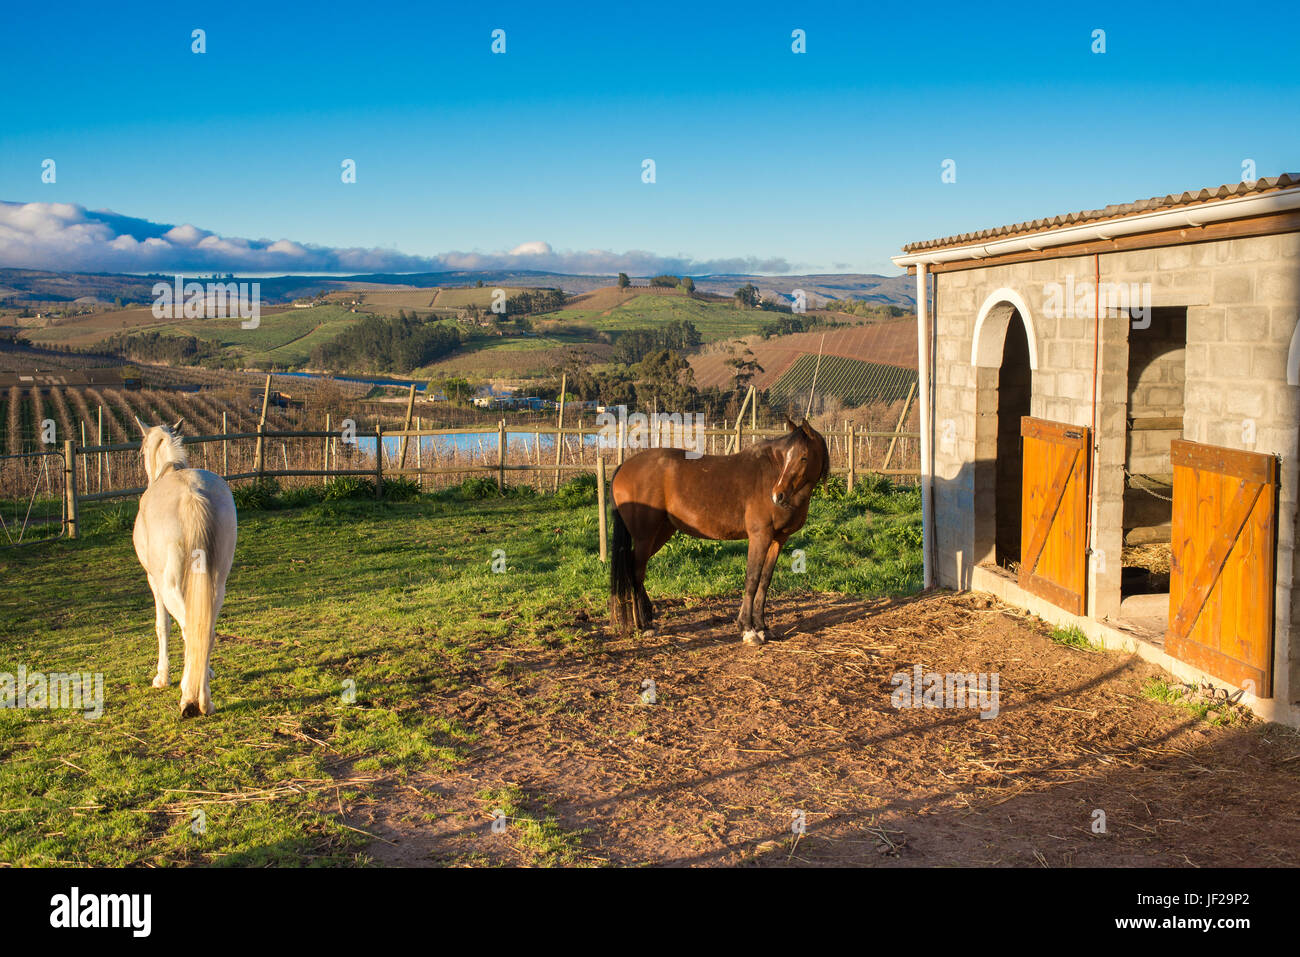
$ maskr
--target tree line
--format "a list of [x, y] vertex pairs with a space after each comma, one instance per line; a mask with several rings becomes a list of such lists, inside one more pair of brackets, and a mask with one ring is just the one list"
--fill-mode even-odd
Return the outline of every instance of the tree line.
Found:
[[422, 321], [408, 317], [386, 318], [376, 316], [366, 316], [332, 339], [316, 346], [311, 353], [311, 364], [317, 368], [346, 369], [353, 371], [407, 373], [455, 351], [462, 343], [460, 331], [450, 323]]
[[695, 325], [690, 320], [674, 320], [652, 328], [624, 331], [616, 339], [611, 357], [612, 361], [630, 365], [636, 364], [655, 351], [666, 350], [682, 353], [700, 345], [704, 340]]
[[117, 333], [104, 340], [95, 347], [96, 351], [104, 352], [134, 361], [166, 363], [176, 365], [198, 365], [204, 361], [219, 358], [221, 354], [220, 348], [211, 341], [193, 336], [165, 334], [153, 330], [131, 333]]

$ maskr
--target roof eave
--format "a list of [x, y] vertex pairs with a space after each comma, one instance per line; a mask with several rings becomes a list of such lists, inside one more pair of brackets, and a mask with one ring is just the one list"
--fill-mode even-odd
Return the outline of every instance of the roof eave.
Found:
[[1042, 250], [1053, 247], [1175, 228], [1199, 227], [1211, 223], [1300, 209], [1300, 187], [1295, 187], [1117, 218], [1057, 227], [1043, 231], [982, 242], [918, 250], [891, 257], [894, 264], [902, 268], [968, 260], [979, 260], [1012, 253]]

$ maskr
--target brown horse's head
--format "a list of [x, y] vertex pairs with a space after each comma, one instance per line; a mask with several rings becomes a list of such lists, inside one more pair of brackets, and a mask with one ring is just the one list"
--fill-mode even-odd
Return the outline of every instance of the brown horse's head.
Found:
[[788, 434], [773, 444], [780, 470], [771, 494], [773, 503], [782, 508], [799, 508], [807, 503], [816, 484], [828, 476], [830, 464], [829, 449], [823, 436], [812, 427], [806, 419], [798, 425], [786, 417]]

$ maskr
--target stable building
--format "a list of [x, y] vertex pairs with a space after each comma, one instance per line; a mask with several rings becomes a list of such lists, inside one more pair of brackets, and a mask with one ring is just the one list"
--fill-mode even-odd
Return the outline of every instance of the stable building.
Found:
[[1207, 681], [1233, 692], [1264, 718], [1300, 727], [1300, 563], [1297, 559], [1300, 453], [1300, 176], [1293, 173], [909, 244], [893, 262], [917, 274], [926, 585], [985, 591], [1060, 625], [1075, 625], [1107, 647], [1133, 650], [1189, 681]]

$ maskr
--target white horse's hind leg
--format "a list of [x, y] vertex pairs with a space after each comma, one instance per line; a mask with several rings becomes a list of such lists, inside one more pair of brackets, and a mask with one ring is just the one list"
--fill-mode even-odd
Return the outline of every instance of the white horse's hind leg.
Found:
[[158, 642], [158, 661], [156, 674], [151, 685], [156, 688], [165, 688], [169, 683], [169, 671], [168, 642], [171, 620], [162, 598], [161, 594], [155, 583], [153, 576], [149, 576], [148, 580], [155, 598], [156, 616], [156, 634]]
[[[180, 587], [181, 573], [178, 563], [169, 563], [161, 577], [159, 593], [167, 611], [175, 621], [182, 634], [182, 647], [184, 647], [187, 617], [183, 593]], [[186, 663], [183, 667], [181, 682], [182, 688], [187, 687], [188, 669], [187, 659], [183, 658]]]
[[[226, 584], [224, 575], [219, 577], [214, 599], [214, 604], [213, 621], [215, 622], [219, 616], [224, 601]], [[210, 656], [207, 672], [209, 681], [215, 677], [215, 670], [211, 663], [211, 658]], [[214, 634], [212, 642], [212, 651], [215, 651], [215, 624], [214, 626]]]

